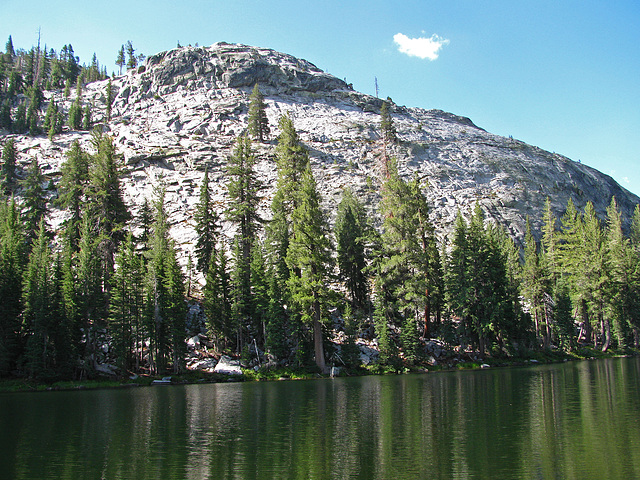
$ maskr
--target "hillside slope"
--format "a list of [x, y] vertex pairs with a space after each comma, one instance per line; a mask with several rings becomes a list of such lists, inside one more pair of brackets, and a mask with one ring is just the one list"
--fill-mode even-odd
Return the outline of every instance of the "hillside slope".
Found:
[[[94, 104], [93, 121], [105, 124], [106, 131], [113, 136], [126, 168], [124, 183], [127, 201], [136, 209], [161, 181], [166, 187], [172, 234], [184, 251], [190, 251], [195, 243], [193, 215], [205, 166], [209, 166], [210, 178], [215, 182], [214, 195], [221, 211], [225, 204], [224, 166], [237, 136], [246, 130], [249, 94], [257, 81], [264, 95], [272, 134], [269, 144], [253, 144], [260, 161], [258, 168], [266, 186], [262, 207], [263, 216], [268, 219], [270, 200], [274, 191], [276, 174], [273, 156], [279, 116], [288, 113], [311, 155], [312, 164], [327, 210], [333, 214], [343, 188], [349, 185], [374, 213], [379, 198], [383, 149], [379, 126], [380, 99], [355, 92], [349, 85], [303, 60], [271, 50], [219, 42], [210, 47], [183, 47], [149, 57], [144, 65], [112, 80], [116, 94], [110, 122], [105, 123], [107, 81], [91, 83], [83, 89], [83, 102]], [[448, 233], [458, 209], [467, 214], [478, 200], [489, 218], [506, 226], [514, 238], [523, 239], [526, 215], [539, 227], [545, 200], [548, 196], [558, 217], [562, 214], [570, 196], [580, 209], [590, 200], [602, 217], [612, 195], [617, 198], [626, 224], [640, 199], [603, 173], [562, 156], [513, 139], [491, 134], [473, 124], [469, 119], [441, 111], [392, 105], [392, 114], [400, 141], [388, 154], [395, 156], [402, 176], [418, 175], [425, 183], [425, 191], [432, 205], [432, 218], [441, 236]], [[77, 138], [90, 151], [89, 132], [65, 132], [50, 141], [44, 137], [17, 137], [20, 164], [25, 166], [32, 157], [37, 157], [46, 175], [56, 183], [67, 147]], [[66, 112], [75, 98], [65, 99], [60, 91], [52, 95]], [[63, 220], [61, 213], [55, 211], [51, 221], [55, 228]]]

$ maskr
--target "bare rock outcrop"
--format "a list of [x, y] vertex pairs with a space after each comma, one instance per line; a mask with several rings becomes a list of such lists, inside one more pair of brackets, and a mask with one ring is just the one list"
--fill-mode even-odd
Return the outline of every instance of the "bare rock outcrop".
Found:
[[[266, 144], [253, 144], [259, 160], [257, 168], [266, 187], [260, 213], [268, 220], [270, 202], [274, 193], [276, 173], [273, 155], [280, 115], [289, 114], [311, 156], [312, 166], [328, 212], [332, 215], [344, 189], [348, 185], [374, 214], [380, 197], [382, 156], [385, 152], [379, 133], [380, 99], [353, 91], [345, 82], [323, 72], [309, 62], [268, 49], [218, 43], [210, 47], [183, 47], [148, 57], [144, 65], [112, 80], [116, 94], [110, 122], [106, 122], [106, 81], [89, 84], [83, 90], [83, 103], [94, 105], [94, 120], [113, 136], [125, 168], [124, 184], [126, 199], [135, 211], [161, 181], [165, 186], [173, 235], [183, 251], [190, 252], [195, 242], [193, 215], [205, 165], [214, 184], [214, 200], [222, 212], [226, 203], [225, 164], [237, 136], [246, 130], [250, 90], [258, 82], [264, 95], [273, 138]], [[526, 215], [530, 216], [535, 228], [540, 226], [545, 199], [549, 197], [556, 216], [561, 216], [570, 197], [580, 209], [590, 200], [602, 217], [611, 198], [615, 195], [627, 224], [639, 198], [599, 171], [565, 157], [513, 139], [491, 134], [473, 124], [469, 119], [440, 111], [392, 105], [391, 112], [400, 142], [385, 153], [396, 157], [400, 174], [407, 177], [419, 176], [432, 206], [431, 216], [442, 238], [451, 228], [458, 209], [467, 215], [478, 201], [490, 219], [506, 226], [515, 239], [523, 239]], [[50, 141], [44, 137], [18, 137], [19, 161], [23, 167], [35, 156], [54, 187], [58, 179], [65, 152], [76, 138], [90, 151], [90, 133], [67, 131]], [[52, 93], [44, 101], [54, 98], [66, 112], [75, 98], [65, 99], [61, 91]], [[55, 210], [50, 221], [55, 229], [64, 216]]]

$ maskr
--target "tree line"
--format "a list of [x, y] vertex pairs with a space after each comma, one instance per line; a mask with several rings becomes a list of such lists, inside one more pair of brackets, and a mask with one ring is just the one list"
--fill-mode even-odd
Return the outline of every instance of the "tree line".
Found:
[[[0, 128], [18, 134], [39, 135], [43, 133], [51, 138], [61, 132], [65, 126], [73, 130], [91, 131], [94, 123], [92, 117], [93, 105], [82, 101], [82, 91], [85, 84], [109, 78], [106, 67], [100, 64], [94, 52], [90, 64], [81, 64], [71, 44], [64, 45], [59, 51], [40, 45], [40, 38], [37, 45], [28, 50], [15, 48], [10, 35], [4, 53], [0, 55]], [[118, 52], [115, 64], [119, 67], [120, 75], [124, 66], [131, 70], [144, 60], [145, 56], [136, 52], [131, 41], [127, 41]], [[75, 99], [66, 113], [52, 99], [49, 103], [45, 113], [41, 111], [44, 101], [44, 91], [63, 90], [64, 98], [69, 100], [75, 87]], [[107, 104], [110, 108], [113, 94], [109, 86]], [[107, 109], [107, 120], [111, 110]]]
[[[261, 360], [301, 366], [312, 365], [325, 372], [328, 360], [355, 368], [360, 365], [358, 337], [376, 337], [381, 364], [396, 368], [425, 361], [425, 344], [431, 337], [482, 355], [524, 355], [527, 351], [553, 348], [575, 349], [580, 342], [589, 342], [603, 349], [637, 347], [639, 323], [637, 301], [640, 284], [640, 210], [636, 208], [628, 237], [623, 234], [620, 213], [613, 198], [603, 225], [589, 203], [581, 213], [570, 201], [559, 223], [547, 202], [539, 243], [529, 226], [522, 251], [501, 227], [486, 221], [478, 203], [468, 221], [459, 212], [450, 240], [440, 241], [429, 218], [428, 185], [418, 178], [401, 178], [390, 152], [397, 141], [389, 104], [381, 108], [380, 129], [385, 153], [378, 229], [357, 195], [345, 188], [331, 231], [306, 150], [289, 116], [280, 117], [272, 159], [278, 174], [269, 221], [258, 214], [265, 187], [255, 170], [258, 159], [251, 142], [269, 142], [270, 131], [264, 100], [257, 85], [250, 96], [247, 133], [238, 137], [225, 167], [227, 206], [219, 212], [213, 201], [208, 169], [204, 173], [194, 220], [198, 240], [194, 246], [195, 268], [206, 278], [200, 297], [205, 312], [207, 332], [218, 353], [259, 356]], [[93, 154], [84, 151], [76, 141], [66, 154], [59, 183], [49, 192], [35, 158], [19, 181], [16, 172], [16, 147], [12, 139], [3, 146], [1, 179], [5, 199], [0, 208], [0, 290], [5, 300], [0, 308], [0, 373], [44, 378], [92, 376], [103, 360], [115, 361], [121, 371], [159, 373], [183, 370], [187, 335], [199, 332], [187, 330], [187, 277], [178, 261], [178, 251], [171, 238], [162, 186], [133, 219], [120, 190], [121, 169], [113, 140], [96, 129], [92, 135]], [[49, 197], [67, 215], [62, 230], [51, 233], [46, 222]], [[327, 340], [334, 332], [332, 320], [344, 334], [341, 346]], [[234, 227], [232, 239], [220, 234], [223, 220]]]

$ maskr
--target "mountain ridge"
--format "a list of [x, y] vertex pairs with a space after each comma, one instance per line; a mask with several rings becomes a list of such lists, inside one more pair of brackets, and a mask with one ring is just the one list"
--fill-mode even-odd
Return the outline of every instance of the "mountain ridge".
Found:
[[[399, 140], [398, 146], [385, 147], [380, 135], [379, 116], [382, 99], [354, 91], [350, 85], [303, 60], [269, 49], [220, 42], [208, 47], [182, 47], [149, 56], [143, 65], [111, 80], [116, 93], [110, 121], [106, 121], [106, 81], [90, 83], [83, 88], [82, 102], [93, 105], [95, 123], [103, 123], [105, 131], [114, 137], [118, 151], [123, 156], [125, 168], [123, 183], [125, 198], [135, 211], [161, 180], [166, 185], [173, 235], [186, 253], [195, 245], [193, 214], [205, 165], [213, 182], [214, 199], [223, 211], [225, 203], [224, 165], [236, 138], [246, 130], [250, 89], [258, 82], [264, 97], [272, 135], [266, 144], [254, 143], [260, 176], [267, 186], [260, 213], [267, 219], [276, 176], [273, 154], [279, 116], [289, 114], [311, 156], [312, 167], [324, 200], [324, 208], [333, 215], [343, 188], [349, 185], [374, 214], [380, 197], [382, 154], [395, 156], [400, 174], [406, 177], [416, 175], [425, 182], [425, 192], [431, 204], [431, 217], [442, 238], [450, 231], [458, 209], [468, 216], [477, 200], [489, 218], [505, 226], [513, 237], [522, 242], [527, 215], [535, 228], [540, 227], [545, 199], [550, 197], [553, 211], [559, 219], [570, 197], [580, 210], [590, 200], [602, 219], [612, 196], [616, 197], [627, 226], [639, 198], [596, 169], [520, 141], [487, 132], [468, 119], [445, 111], [390, 105]], [[75, 139], [90, 150], [90, 133], [67, 130], [50, 141], [42, 137], [19, 137], [19, 162], [25, 167], [31, 157], [37, 157], [43, 169], [55, 183], [67, 149]], [[53, 99], [67, 112], [73, 100], [56, 91], [45, 93], [45, 103]], [[63, 220], [61, 212], [54, 212], [51, 220], [54, 227]]]

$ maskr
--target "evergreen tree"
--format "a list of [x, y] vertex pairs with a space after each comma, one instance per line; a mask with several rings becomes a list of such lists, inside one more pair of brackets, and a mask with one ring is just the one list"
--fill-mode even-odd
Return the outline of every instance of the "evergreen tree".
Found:
[[631, 248], [629, 240], [623, 236], [621, 216], [614, 196], [607, 210], [607, 221], [604, 242], [604, 256], [606, 276], [604, 288], [605, 292], [604, 297], [606, 304], [605, 318], [610, 319], [613, 327], [613, 332], [619, 348], [623, 348], [629, 345], [628, 337], [633, 328], [632, 311], [635, 306], [637, 292], [634, 283], [634, 275], [636, 266], [635, 255]]
[[209, 334], [213, 339], [218, 351], [222, 351], [232, 335], [231, 314], [231, 303], [230, 280], [227, 265], [227, 259], [224, 245], [222, 245], [218, 252], [214, 250], [210, 260], [209, 268], [207, 272], [203, 303], [205, 315], [207, 320], [207, 327]]
[[130, 40], [126, 43], [125, 47], [127, 55], [128, 60], [126, 65], [128, 70], [136, 67], [138, 63], [138, 59], [135, 54], [135, 49], [134, 49], [131, 41]]
[[66, 220], [66, 235], [73, 252], [76, 251], [80, 234], [80, 228], [82, 213], [84, 209], [86, 200], [86, 190], [88, 185], [89, 175], [89, 156], [81, 147], [78, 140], [72, 143], [70, 150], [66, 154], [66, 159], [62, 165], [61, 170], [62, 175], [58, 188], [58, 195], [57, 203], [61, 207], [70, 211], [71, 217]]
[[436, 263], [439, 259], [433, 227], [428, 219], [428, 205], [417, 177], [406, 183], [398, 174], [392, 162], [389, 178], [385, 184], [380, 209], [384, 219], [381, 250], [376, 254], [375, 267], [378, 274], [378, 283], [384, 286], [389, 305], [397, 308], [395, 315], [400, 326], [407, 317], [412, 317], [415, 323], [419, 318], [423, 326], [423, 336], [428, 336], [431, 313], [434, 306], [440, 308], [430, 294], [437, 289], [436, 277], [439, 271]]
[[536, 335], [542, 342], [544, 348], [549, 348], [551, 339], [551, 330], [546, 321], [545, 314], [546, 310], [544, 300], [545, 291], [544, 278], [545, 276], [540, 264], [537, 248], [537, 244], [532, 234], [529, 217], [527, 217], [526, 226], [524, 256], [524, 267], [522, 273], [522, 293], [529, 306], [529, 310], [534, 323]]
[[0, 103], [0, 129], [5, 129], [8, 131], [12, 131], [13, 122], [11, 116], [11, 107], [9, 101], [6, 99]]
[[353, 196], [351, 190], [347, 188], [343, 192], [341, 201], [338, 206], [334, 230], [337, 244], [337, 262], [340, 274], [340, 278], [345, 284], [354, 309], [364, 311], [369, 303], [369, 290], [366, 269], [367, 265], [365, 247], [366, 237], [370, 231], [363, 205]]
[[285, 290], [284, 283], [288, 277], [288, 269], [285, 260], [291, 235], [291, 215], [295, 208], [303, 174], [309, 164], [308, 152], [301, 142], [289, 116], [281, 116], [279, 123], [280, 133], [276, 150], [276, 163], [278, 174], [276, 190], [271, 206], [272, 218], [267, 233], [268, 241], [276, 268], [276, 274], [282, 281], [282, 290]]
[[92, 160], [89, 172], [89, 186], [87, 192], [87, 205], [96, 221], [96, 233], [102, 239], [100, 248], [103, 265], [104, 284], [109, 285], [109, 278], [113, 270], [114, 258], [117, 247], [124, 237], [124, 225], [130, 218], [130, 214], [125, 204], [120, 184], [120, 172], [113, 139], [108, 136], [97, 135], [93, 140], [97, 147], [97, 151]]
[[23, 102], [18, 105], [16, 112], [15, 118], [12, 124], [13, 132], [19, 134], [23, 134], [27, 132], [29, 128], [29, 125], [27, 121], [27, 109], [26, 104], [27, 103]]
[[82, 108], [80, 98], [78, 96], [72, 104], [68, 112], [68, 125], [71, 129], [76, 130], [80, 130], [82, 125]]
[[156, 212], [147, 270], [146, 291], [145, 295], [148, 327], [151, 337], [152, 368], [155, 373], [164, 373], [170, 357], [173, 364], [173, 370], [176, 374], [181, 370], [185, 348], [185, 324], [186, 310], [184, 282], [183, 275], [177, 262], [175, 246], [169, 235], [169, 229], [167, 215], [164, 208], [165, 202], [165, 193], [161, 189], [155, 203]]
[[251, 290], [252, 284], [250, 265], [253, 243], [262, 221], [258, 213], [258, 207], [260, 200], [259, 193], [262, 187], [254, 170], [256, 160], [251, 150], [250, 140], [246, 137], [240, 137], [237, 141], [236, 148], [233, 155], [229, 158], [227, 169], [228, 182], [227, 187], [229, 198], [228, 208], [225, 212], [226, 219], [237, 227], [236, 240], [237, 247], [235, 258], [235, 269], [237, 273], [234, 284], [234, 311], [241, 323], [253, 323], [256, 328], [251, 310], [252, 296]]
[[141, 207], [140, 208], [138, 216], [138, 227], [142, 230], [139, 239], [138, 239], [141, 246], [141, 250], [145, 252], [149, 250], [150, 238], [153, 220], [152, 212], [148, 202], [146, 198], [145, 198]]
[[122, 75], [122, 69], [125, 64], [125, 46], [123, 45], [122, 44], [121, 48], [118, 53], [115, 64], [119, 67], [119, 75]]
[[359, 328], [359, 324], [357, 316], [353, 314], [353, 312], [349, 303], [347, 303], [343, 314], [345, 339], [341, 346], [341, 359], [347, 367], [359, 367], [361, 362], [360, 359], [360, 351], [356, 341]]
[[389, 105], [387, 101], [383, 101], [380, 111], [380, 126], [382, 133], [383, 140], [387, 144], [393, 144], [397, 143], [397, 138], [395, 126], [393, 120], [389, 111]]
[[253, 139], [263, 143], [266, 139], [270, 132], [268, 120], [266, 115], [264, 99], [260, 91], [257, 83], [256, 82], [250, 97], [250, 103], [248, 113], [248, 130]]
[[592, 203], [588, 202], [585, 208], [580, 252], [577, 275], [578, 275], [577, 292], [580, 297], [586, 300], [590, 314], [591, 323], [595, 330], [600, 329], [602, 340], [602, 351], [608, 349], [611, 339], [611, 328], [609, 318], [604, 315], [604, 308], [605, 296], [604, 285], [606, 277], [602, 227], [597, 217]]
[[47, 108], [43, 124], [43, 130], [46, 132], [51, 140], [57, 132], [58, 107], [54, 99], [51, 99]]
[[43, 187], [44, 177], [40, 169], [37, 158], [33, 158], [28, 169], [26, 178], [22, 181], [23, 189], [23, 216], [26, 229], [27, 238], [30, 243], [36, 238], [41, 220], [45, 216], [47, 209], [45, 192]]
[[10, 201], [0, 203], [0, 297], [2, 301], [0, 305], [0, 376], [8, 373], [16, 368], [21, 345], [20, 336], [20, 316], [22, 309], [22, 278], [25, 265], [24, 261], [26, 248], [19, 209], [14, 199]]
[[92, 112], [91, 105], [86, 105], [83, 112], [82, 123], [82, 129], [86, 131], [92, 130], [91, 129], [93, 124], [92, 119]]
[[327, 224], [320, 206], [320, 199], [310, 166], [309, 165], [303, 175], [296, 207], [292, 214], [292, 234], [286, 258], [286, 262], [290, 270], [296, 272], [289, 277], [287, 285], [291, 294], [292, 303], [300, 314], [303, 322], [312, 324], [313, 334], [315, 363], [322, 372], [326, 370], [324, 355], [322, 320], [329, 292], [327, 282], [332, 260], [331, 253], [331, 245], [327, 232]]
[[141, 357], [138, 346], [144, 337], [142, 328], [143, 320], [143, 279], [144, 275], [142, 257], [136, 253], [133, 237], [130, 233], [120, 246], [116, 259], [117, 268], [111, 280], [112, 285], [109, 318], [110, 330], [113, 337], [118, 364], [125, 371], [139, 368]]
[[267, 273], [269, 290], [268, 291], [268, 305], [265, 331], [266, 329], [265, 350], [278, 359], [284, 359], [289, 355], [287, 332], [287, 317], [284, 305], [283, 293], [280, 287], [280, 283], [274, 273], [273, 268], [269, 268]]
[[51, 311], [51, 303], [53, 291], [52, 274], [52, 262], [48, 240], [48, 236], [45, 228], [44, 219], [41, 219], [36, 241], [30, 254], [23, 285], [23, 300], [24, 304], [23, 321], [23, 331], [26, 337], [25, 368], [30, 377], [44, 377], [51, 374], [50, 369], [53, 365], [53, 358], [54, 350], [51, 338], [51, 328], [52, 324]]
[[219, 217], [215, 209], [211, 196], [211, 192], [209, 184], [208, 167], [206, 167], [202, 183], [200, 189], [199, 201], [194, 216], [197, 239], [195, 248], [196, 262], [196, 269], [206, 275], [210, 265], [212, 256], [215, 255], [215, 248], [217, 241], [219, 226]]

